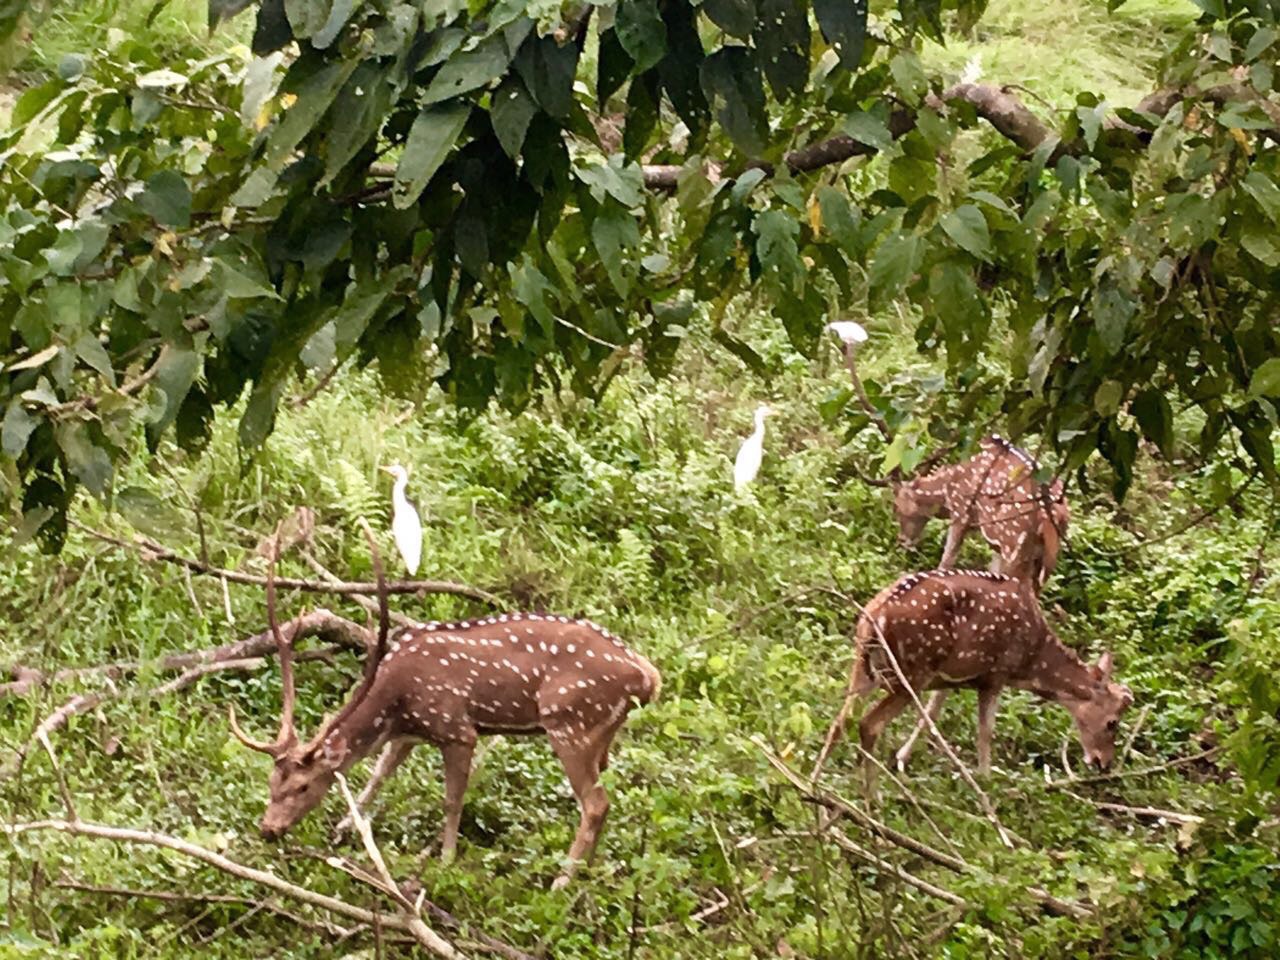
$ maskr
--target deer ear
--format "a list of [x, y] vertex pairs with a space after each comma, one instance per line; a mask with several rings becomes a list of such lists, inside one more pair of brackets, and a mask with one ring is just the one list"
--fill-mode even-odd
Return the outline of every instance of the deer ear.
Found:
[[1100, 677], [1104, 681], [1108, 681], [1111, 676], [1113, 668], [1113, 659], [1112, 654], [1108, 651], [1101, 656], [1096, 667]]
[[325, 738], [320, 747], [319, 758], [326, 767], [335, 770], [339, 768], [348, 755], [349, 746], [344, 736], [335, 734]]

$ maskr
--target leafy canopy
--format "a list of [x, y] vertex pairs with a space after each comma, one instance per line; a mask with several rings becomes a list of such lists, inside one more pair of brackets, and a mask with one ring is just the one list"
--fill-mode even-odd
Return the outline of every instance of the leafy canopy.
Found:
[[[1233, 436], [1274, 483], [1273, 431], [1280, 384], [1274, 316], [1280, 276], [1276, 5], [1216, 0], [1166, 59], [1164, 88], [1127, 110], [1087, 95], [1050, 126], [1001, 88], [945, 83], [922, 68], [917, 45], [977, 20], [981, 0], [900, 0], [894, 7], [821, 0], [620, 0], [615, 5], [296, 0], [209, 0], [210, 24], [235, 15], [256, 16], [251, 49], [175, 64], [125, 36], [108, 49], [66, 58], [55, 76], [21, 96], [0, 149], [0, 462], [10, 498], [23, 510], [19, 531], [57, 549], [76, 488], [108, 497], [115, 465], [144, 437], [153, 449], [168, 433], [190, 451], [205, 444], [216, 409], [243, 403], [239, 438], [249, 452], [269, 436], [278, 404], [299, 374], [376, 361], [386, 391], [415, 398], [437, 382], [465, 414], [495, 401], [517, 411], [545, 384], [597, 395], [631, 355], [665, 374], [692, 318], [711, 322], [716, 340], [762, 374], [769, 370], [750, 346], [718, 326], [728, 300], [748, 288], [806, 355], [815, 351], [826, 319], [903, 298], [919, 306], [918, 346], [945, 356], [961, 405], [903, 410], [879, 383], [867, 387], [885, 417], [939, 440], [965, 436], [954, 417], [995, 397], [1018, 433], [1039, 430], [1073, 468], [1097, 449], [1112, 463], [1122, 496], [1142, 437], [1172, 453], [1174, 402], [1199, 408], [1203, 452]], [[993, 382], [979, 362], [995, 348], [1012, 356], [1010, 375]], [[865, 426], [839, 396], [823, 412]], [[912, 440], [891, 447], [887, 461], [919, 456]]]

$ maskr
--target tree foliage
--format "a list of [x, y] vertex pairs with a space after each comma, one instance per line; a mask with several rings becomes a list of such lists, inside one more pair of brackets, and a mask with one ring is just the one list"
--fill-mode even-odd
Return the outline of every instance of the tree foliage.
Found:
[[[1231, 435], [1274, 482], [1273, 430], [1280, 387], [1274, 314], [1280, 275], [1276, 6], [1238, 0], [1215, 1], [1167, 58], [1164, 87], [1128, 110], [1083, 94], [1074, 108], [1046, 124], [1005, 89], [946, 83], [921, 67], [917, 46], [979, 16], [979, 0], [900, 0], [894, 8], [830, 2], [622, 0], [613, 5], [306, 0], [210, 1], [210, 20], [255, 15], [252, 50], [174, 64], [136, 40], [64, 60], [56, 76], [23, 94], [0, 144], [0, 462], [24, 531], [56, 549], [77, 487], [103, 497], [140, 431], [153, 448], [168, 434], [192, 451], [205, 444], [216, 409], [243, 403], [239, 438], [250, 452], [270, 434], [277, 406], [300, 372], [376, 362], [387, 391], [414, 398], [437, 382], [465, 414], [495, 401], [519, 411], [544, 384], [596, 395], [631, 354], [664, 374], [692, 318], [717, 324], [727, 300], [747, 288], [808, 354], [832, 313], [873, 311], [894, 298], [920, 305], [919, 348], [944, 353], [954, 382], [976, 405], [993, 384], [974, 373], [989, 350], [1008, 350], [1013, 372], [996, 394], [1016, 433], [1039, 430], [1072, 468], [1100, 450], [1124, 495], [1141, 437], [1171, 454], [1173, 401], [1202, 410], [1202, 452]], [[950, 439], [959, 429], [925, 407], [911, 436]], [[757, 369], [765, 368], [749, 345], [718, 328], [715, 339]], [[867, 385], [886, 416], [902, 418], [885, 388]]]

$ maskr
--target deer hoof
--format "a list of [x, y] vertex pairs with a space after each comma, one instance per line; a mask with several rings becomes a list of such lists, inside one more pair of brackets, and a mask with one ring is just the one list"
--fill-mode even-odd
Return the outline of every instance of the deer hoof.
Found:
[[550, 888], [553, 893], [564, 889], [569, 885], [571, 879], [570, 875], [566, 873], [559, 876], [553, 881]]
[[451, 864], [456, 858], [456, 848], [454, 847], [442, 848], [440, 856], [441, 863], [445, 865]]
[[910, 751], [900, 749], [894, 754], [895, 766], [899, 773], [905, 773], [908, 762], [910, 758]]

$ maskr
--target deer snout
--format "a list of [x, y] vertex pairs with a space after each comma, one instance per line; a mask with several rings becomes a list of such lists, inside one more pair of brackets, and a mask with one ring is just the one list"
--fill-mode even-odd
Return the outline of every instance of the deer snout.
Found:
[[277, 841], [286, 833], [286, 828], [282, 825], [271, 823], [264, 818], [261, 822], [259, 828], [260, 834], [264, 840], [271, 842]]

